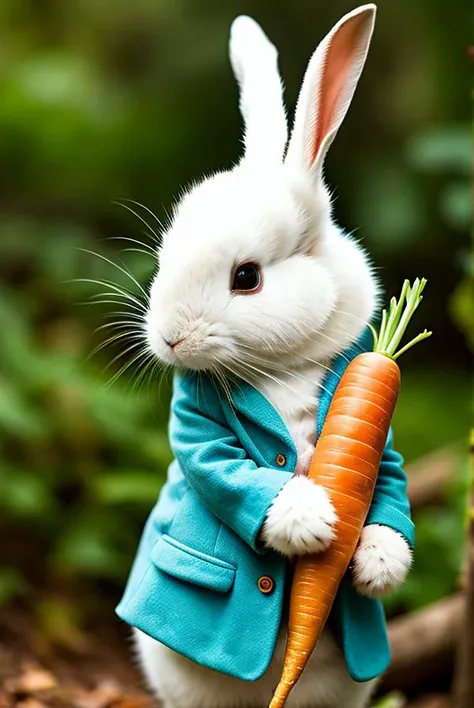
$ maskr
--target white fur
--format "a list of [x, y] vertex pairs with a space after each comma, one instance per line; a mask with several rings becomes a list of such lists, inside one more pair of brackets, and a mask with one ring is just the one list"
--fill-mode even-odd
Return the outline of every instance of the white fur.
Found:
[[[237, 18], [232, 27], [230, 53], [241, 96], [240, 104], [245, 126], [245, 157], [234, 169], [213, 175], [188, 191], [174, 209], [171, 225], [163, 236], [159, 271], [151, 287], [146, 327], [150, 349], [165, 363], [194, 370], [216, 370], [221, 378], [231, 371], [258, 388], [278, 410], [295, 441], [298, 452], [298, 473], [307, 471], [315, 442], [315, 420], [322, 381], [335, 356], [356, 340], [371, 317], [377, 302], [378, 287], [363, 249], [339, 229], [332, 219], [330, 198], [322, 176], [323, 158], [348, 108], [365, 59], [373, 26], [375, 6], [367, 4], [343, 18], [318, 48], [310, 62], [299, 100], [286, 161], [283, 156], [287, 128], [275, 48], [251, 18]], [[166, 708], [262, 708], [268, 704], [281, 670], [285, 629], [284, 625], [271, 666], [261, 680], [248, 684], [200, 667], [137, 631], [139, 658], [149, 683]], [[292, 479], [275, 499], [262, 531], [267, 543], [285, 554], [321, 549], [331, 542], [335, 513], [325, 492], [303, 478]], [[302, 677], [288, 699], [288, 708], [365, 708], [374, 684], [355, 684], [348, 675], [342, 654], [328, 629], [323, 634]], [[231, 281], [235, 267], [248, 261], [260, 264], [264, 284], [258, 293], [243, 295], [232, 292]], [[328, 92], [327, 80], [337, 71], [342, 59], [345, 69]], [[325, 117], [322, 132], [318, 128], [320, 116]], [[361, 546], [360, 570], [365, 563]]]
[[[280, 635], [270, 667], [261, 679], [254, 682], [243, 682], [200, 666], [160, 644], [141, 632], [135, 630], [135, 640], [138, 658], [151, 688], [165, 708], [254, 708], [267, 708], [281, 673], [285, 642], [285, 630]], [[366, 708], [377, 682], [355, 683], [347, 673], [342, 653], [329, 631], [324, 631], [301, 678], [291, 693], [286, 704], [290, 708]]]
[[311, 554], [327, 549], [335, 537], [335, 526], [337, 518], [334, 508], [325, 489], [319, 485], [314, 484], [309, 478], [302, 476], [295, 476], [284, 486], [271, 505], [262, 529], [261, 535], [265, 545], [287, 556]]
[[394, 530], [388, 527], [375, 524], [366, 526], [363, 530], [359, 545], [353, 558], [353, 581], [358, 591], [365, 596], [373, 598], [381, 597], [392, 592], [400, 586], [406, 578], [412, 562], [412, 553], [405, 539]]
[[[319, 176], [324, 158], [348, 110], [365, 63], [375, 22], [376, 7], [373, 3], [359, 7], [344, 16], [333, 28], [319, 45], [311, 58], [306, 71], [299, 97], [292, 134], [288, 150], [288, 161], [296, 165], [305, 167]], [[315, 86], [320, 86], [331, 48], [338, 51], [339, 56], [347, 56], [350, 60], [347, 77], [342, 85], [330, 112], [326, 117], [329, 121], [320, 144], [314, 145], [317, 134], [316, 128], [324, 112], [326, 95], [324, 91], [315, 92]], [[351, 54], [338, 50], [337, 43], [346, 41], [341, 31], [360, 25], [356, 38], [356, 47]]]
[[285, 111], [282, 98], [283, 88], [277, 66], [277, 52], [260, 27], [252, 18], [245, 16], [238, 16], [231, 25], [229, 52], [234, 74], [240, 86], [240, 108], [245, 124], [244, 146], [246, 158], [262, 161], [267, 165], [282, 161], [284, 151], [288, 136], [288, 131]]

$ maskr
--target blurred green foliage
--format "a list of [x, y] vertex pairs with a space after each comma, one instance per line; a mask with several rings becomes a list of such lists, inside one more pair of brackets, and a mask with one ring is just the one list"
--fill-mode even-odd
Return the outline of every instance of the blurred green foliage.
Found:
[[406, 705], [406, 701], [405, 697], [401, 694], [397, 692], [394, 692], [382, 698], [374, 704], [374, 708], [404, 708]]
[[[148, 247], [154, 242], [143, 222], [111, 203], [117, 199], [137, 199], [166, 220], [166, 210], [180, 186], [203, 172], [230, 165], [239, 155], [240, 124], [236, 91], [226, 56], [227, 29], [236, 13], [254, 14], [279, 46], [289, 106], [293, 107], [305, 64], [318, 39], [353, 3], [311, 4], [268, 0], [216, 3], [87, 0], [22, 3], [6, 0], [0, 5], [0, 332], [0, 528], [3, 541], [0, 556], [0, 602], [39, 588], [91, 596], [98, 584], [116, 595], [127, 573], [144, 519], [162, 484], [170, 455], [166, 434], [170, 383], [133, 362], [135, 340], [123, 336], [88, 357], [113, 334], [124, 335], [129, 326], [137, 331], [128, 307], [113, 287], [127, 288], [141, 301], [142, 293], [124, 271], [128, 269], [143, 287], [155, 268], [154, 258], [142, 252], [120, 250], [120, 239], [138, 239]], [[371, 56], [353, 106], [329, 156], [328, 176], [337, 186], [336, 213], [349, 230], [361, 226], [360, 237], [370, 251], [388, 292], [397, 292], [402, 278], [424, 275], [430, 280], [420, 317], [436, 336], [405, 358], [403, 391], [395, 422], [398, 446], [409, 459], [468, 435], [470, 356], [452, 320], [472, 323], [472, 281], [463, 278], [473, 266], [468, 247], [470, 144], [466, 101], [469, 66], [459, 50], [464, 25], [469, 27], [469, 2], [460, 2], [456, 15], [440, 0], [381, 4]], [[391, 606], [418, 606], [453, 589], [461, 551], [463, 485], [454, 490], [443, 510], [427, 510], [418, 520], [418, 546], [415, 573]], [[40, 608], [53, 624], [74, 622], [59, 600], [53, 613], [46, 601]], [[121, 270], [88, 252], [92, 250], [125, 267]], [[154, 228], [151, 214], [128, 202]], [[95, 296], [111, 288], [96, 281], [111, 281], [113, 295]], [[118, 329], [97, 328], [116, 322]], [[123, 240], [123, 249], [137, 245]]]
[[[44, 317], [49, 308], [76, 311], [77, 289], [65, 288], [46, 263], [44, 283], [47, 290], [39, 304], [25, 289], [14, 291], [2, 290], [0, 301], [0, 329], [8, 333], [0, 352], [0, 420], [1, 438], [0, 497], [3, 531], [13, 538], [2, 554], [18, 567], [18, 549], [27, 541], [24, 562], [34, 564], [39, 558], [52, 573], [75, 573], [115, 579], [123, 578], [142, 509], [152, 504], [162, 483], [165, 469], [171, 458], [166, 435], [166, 404], [160, 407], [147, 387], [133, 393], [124, 381], [109, 387], [96, 365], [84, 363], [84, 353], [91, 344], [86, 326], [67, 319], [65, 315], [48, 322]], [[9, 567], [0, 584], [0, 595], [3, 586], [12, 587], [12, 571]], [[36, 284], [40, 290], [41, 275], [38, 271]]]

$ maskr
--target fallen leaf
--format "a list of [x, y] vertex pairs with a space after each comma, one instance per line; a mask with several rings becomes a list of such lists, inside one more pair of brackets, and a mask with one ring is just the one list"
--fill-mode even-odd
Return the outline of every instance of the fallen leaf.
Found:
[[5, 680], [4, 685], [5, 690], [11, 694], [29, 694], [48, 690], [53, 688], [58, 684], [52, 673], [36, 665], [28, 664], [24, 664], [22, 672], [19, 676], [10, 678]]
[[34, 698], [30, 697], [16, 703], [14, 708], [48, 708], [48, 706], [40, 701]]
[[6, 693], [2, 692], [0, 692], [0, 708], [10, 708], [11, 704], [10, 700]]
[[153, 699], [149, 696], [140, 692], [135, 694], [128, 694], [118, 701], [113, 704], [113, 708], [147, 708], [153, 706]]
[[57, 597], [49, 597], [39, 602], [37, 608], [39, 637], [37, 639], [50, 646], [61, 647], [80, 653], [85, 653], [90, 647], [90, 641], [80, 628], [81, 622], [81, 611], [77, 604], [65, 599]]
[[78, 708], [106, 708], [117, 701], [122, 697], [122, 690], [118, 683], [110, 678], [99, 683], [96, 688], [90, 691], [81, 689], [74, 692], [72, 698], [74, 705]]

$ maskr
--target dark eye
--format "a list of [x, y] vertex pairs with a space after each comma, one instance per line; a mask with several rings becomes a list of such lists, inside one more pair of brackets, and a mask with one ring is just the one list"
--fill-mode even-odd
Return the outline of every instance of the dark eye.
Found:
[[259, 265], [254, 263], [244, 263], [236, 268], [234, 275], [232, 286], [232, 291], [245, 291], [247, 292], [256, 291], [260, 288], [261, 282], [261, 270]]

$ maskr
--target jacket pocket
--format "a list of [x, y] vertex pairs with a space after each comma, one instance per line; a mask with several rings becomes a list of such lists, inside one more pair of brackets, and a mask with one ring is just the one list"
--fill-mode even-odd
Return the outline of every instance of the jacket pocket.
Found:
[[165, 534], [156, 543], [151, 552], [151, 561], [158, 569], [180, 580], [195, 584], [211, 590], [225, 593], [231, 589], [235, 579], [236, 567], [222, 560], [196, 550], [176, 540]]

